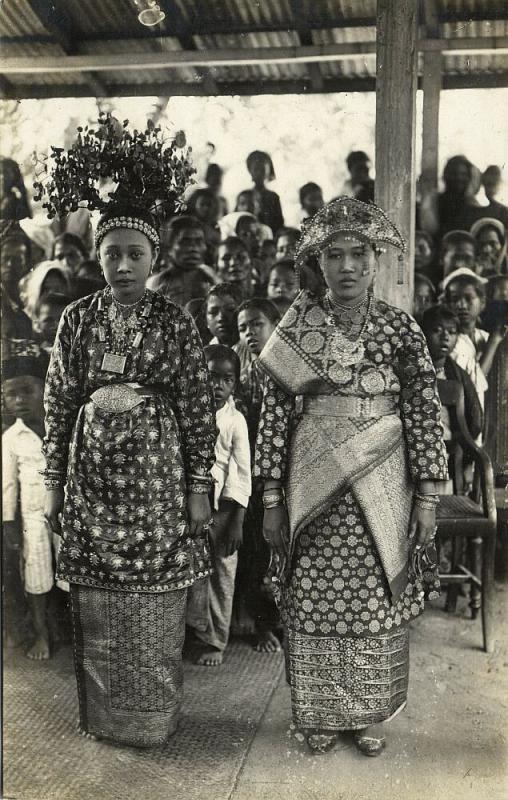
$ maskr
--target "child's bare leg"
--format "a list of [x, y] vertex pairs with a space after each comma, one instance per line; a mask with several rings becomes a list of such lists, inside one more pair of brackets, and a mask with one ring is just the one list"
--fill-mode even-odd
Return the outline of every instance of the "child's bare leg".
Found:
[[46, 620], [46, 613], [48, 598], [48, 594], [33, 594], [27, 593], [27, 599], [31, 618], [36, 636], [35, 642], [26, 654], [28, 658], [35, 660], [46, 660], [50, 658], [49, 632]]

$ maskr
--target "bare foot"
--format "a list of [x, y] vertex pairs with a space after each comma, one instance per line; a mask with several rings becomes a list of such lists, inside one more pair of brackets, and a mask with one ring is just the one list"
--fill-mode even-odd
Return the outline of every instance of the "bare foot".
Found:
[[196, 661], [196, 664], [204, 666], [221, 666], [223, 659], [223, 653], [217, 650], [203, 651]]
[[48, 660], [50, 657], [50, 653], [49, 638], [41, 634], [36, 639], [34, 643], [26, 653], [27, 657], [33, 660]]
[[78, 723], [77, 730], [78, 734], [82, 737], [90, 741], [98, 741], [99, 737], [98, 737], [83, 730], [79, 724]]
[[253, 648], [258, 652], [278, 652], [282, 649], [278, 637], [271, 631], [266, 631], [258, 634], [257, 633], [258, 639]]

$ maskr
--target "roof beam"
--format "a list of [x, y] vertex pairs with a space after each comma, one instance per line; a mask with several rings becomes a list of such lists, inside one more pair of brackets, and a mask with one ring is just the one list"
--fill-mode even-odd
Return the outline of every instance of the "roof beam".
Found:
[[[87, 71], [119, 71], [139, 70], [145, 68], [153, 70], [185, 67], [234, 66], [267, 64], [316, 63], [341, 60], [360, 55], [375, 55], [375, 42], [364, 42], [300, 47], [233, 48], [193, 51], [119, 54], [113, 53], [61, 57], [7, 58], [0, 63], [0, 73], [6, 74], [19, 73], [66, 73]], [[419, 50], [468, 55], [474, 53], [508, 53], [508, 36], [446, 39], [426, 39], [419, 42]]]
[[[301, 46], [313, 46], [312, 33], [306, 22], [306, 17], [304, 12], [302, 0], [290, 0], [290, 8], [294, 22], [294, 26], [300, 42]], [[316, 92], [322, 91], [323, 85], [323, 76], [318, 65], [314, 63], [309, 63], [307, 67], [313, 90]]]
[[[178, 40], [183, 50], [193, 52], [197, 51], [197, 46], [194, 40], [192, 32], [188, 24], [174, 0], [158, 0], [162, 9], [166, 14], [165, 26]], [[218, 91], [215, 81], [210, 71], [205, 67], [196, 67], [196, 74], [198, 81], [202, 83], [208, 95], [216, 95]]]
[[[315, 93], [309, 81], [301, 80], [283, 80], [277, 81], [239, 82], [217, 83], [218, 94], [224, 96], [238, 95], [245, 96], [291, 94], [311, 94]], [[108, 97], [159, 96], [161, 91], [170, 92], [172, 96], [208, 96], [203, 85], [195, 82], [186, 82], [169, 83], [159, 83], [107, 85]], [[6, 95], [6, 99], [40, 99], [62, 97], [91, 97], [87, 84], [63, 85], [38, 85], [30, 84], [17, 86], [12, 83]], [[443, 89], [500, 88], [508, 88], [508, 72], [501, 73], [452, 75], [443, 77]], [[372, 77], [349, 79], [341, 78], [324, 79], [322, 93], [359, 92], [375, 91], [376, 80]], [[421, 78], [418, 87], [421, 88]]]
[[[67, 56], [71, 56], [77, 53], [77, 35], [73, 28], [72, 22], [63, 10], [58, 10], [54, 2], [47, 2], [47, 0], [27, 0], [28, 4], [35, 15], [51, 36], [54, 43], [58, 44]], [[100, 97], [107, 96], [106, 90], [99, 77], [93, 74], [93, 72], [85, 71], [83, 77], [89, 85], [94, 95]]]

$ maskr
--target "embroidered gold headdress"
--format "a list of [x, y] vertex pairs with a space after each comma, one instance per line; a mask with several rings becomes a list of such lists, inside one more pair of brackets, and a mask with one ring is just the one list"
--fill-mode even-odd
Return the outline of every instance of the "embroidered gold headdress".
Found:
[[344, 196], [330, 202], [324, 206], [312, 217], [302, 224], [302, 234], [297, 247], [295, 258], [295, 265], [298, 270], [310, 255], [318, 255], [327, 248], [336, 234], [349, 234], [375, 246], [385, 244], [393, 246], [399, 250], [399, 263], [398, 282], [403, 283], [403, 264], [402, 259], [406, 248], [405, 241], [396, 227], [382, 210], [374, 204], [368, 204], [350, 197]]
[[103, 214], [97, 228], [95, 243], [97, 248], [108, 231], [117, 228], [131, 228], [143, 232], [155, 246], [159, 244], [159, 227], [164, 220], [175, 213], [181, 207], [181, 199], [195, 172], [183, 130], [168, 140], [163, 137], [162, 130], [149, 120], [144, 131], [128, 130], [128, 119], [122, 124], [110, 114], [101, 114], [95, 128], [78, 127], [76, 139], [69, 149], [51, 147], [50, 158], [33, 157], [39, 170], [34, 186], [37, 201], [43, 199], [49, 217], [63, 216], [81, 207], [90, 210], [100, 210]]

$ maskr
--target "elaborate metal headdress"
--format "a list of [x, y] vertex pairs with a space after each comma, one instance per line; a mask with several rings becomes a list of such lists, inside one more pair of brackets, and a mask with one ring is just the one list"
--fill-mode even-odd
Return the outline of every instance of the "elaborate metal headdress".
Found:
[[317, 255], [327, 248], [336, 234], [349, 234], [360, 240], [364, 240], [375, 246], [384, 244], [391, 245], [399, 250], [399, 263], [398, 282], [403, 284], [403, 267], [402, 260], [406, 247], [404, 239], [396, 227], [382, 210], [374, 204], [366, 203], [344, 195], [328, 203], [302, 224], [302, 234], [297, 247], [295, 258], [295, 265], [298, 269], [310, 255]]
[[51, 157], [41, 159], [35, 154], [35, 163], [39, 170], [34, 187], [36, 191], [35, 201], [44, 200], [43, 207], [47, 209], [48, 217], [62, 216], [81, 207], [104, 212], [96, 233], [97, 248], [106, 233], [113, 228], [132, 228], [142, 231], [155, 245], [159, 244], [158, 228], [165, 219], [175, 213], [182, 204], [181, 199], [195, 172], [190, 159], [190, 148], [186, 148], [185, 134], [180, 130], [172, 139], [164, 139], [161, 129], [149, 120], [144, 131], [128, 130], [128, 119], [121, 123], [109, 113], [99, 115], [97, 128], [78, 127], [76, 140], [68, 150], [51, 146]]

